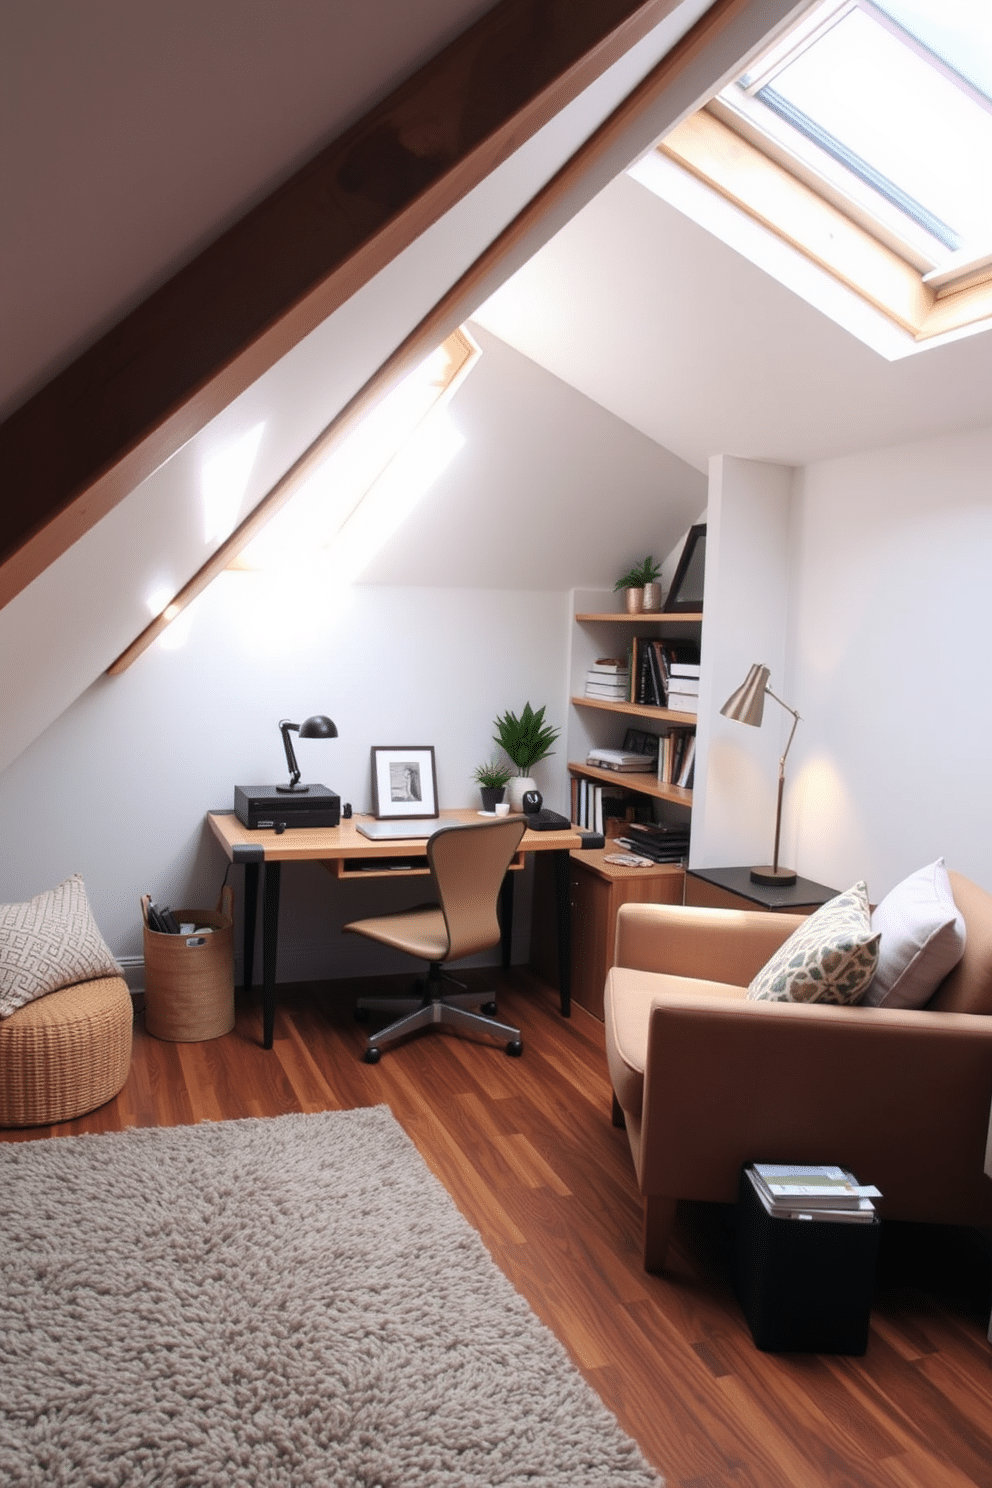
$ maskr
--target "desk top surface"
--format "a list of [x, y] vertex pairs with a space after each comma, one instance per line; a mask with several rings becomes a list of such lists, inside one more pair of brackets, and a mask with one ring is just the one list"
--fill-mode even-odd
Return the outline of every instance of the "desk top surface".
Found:
[[[241, 823], [233, 811], [217, 811], [206, 814], [210, 827], [232, 861], [325, 860], [340, 858], [373, 858], [426, 853], [425, 839], [401, 839], [375, 842], [358, 832], [357, 819], [373, 820], [369, 817], [344, 820], [335, 828], [288, 828], [279, 835], [272, 829], [250, 830]], [[520, 851], [569, 850], [581, 847], [583, 838], [577, 830], [533, 831], [527, 829], [521, 841]], [[447, 822], [473, 824], [480, 820], [479, 813], [468, 808], [441, 811], [440, 816]]]

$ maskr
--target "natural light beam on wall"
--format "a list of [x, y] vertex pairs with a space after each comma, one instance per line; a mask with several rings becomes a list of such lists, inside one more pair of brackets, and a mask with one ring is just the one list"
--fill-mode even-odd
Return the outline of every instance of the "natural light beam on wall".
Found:
[[204, 539], [207, 543], [224, 541], [234, 529], [240, 516], [241, 506], [256, 459], [265, 425], [264, 420], [237, 438], [231, 440], [212, 452], [203, 460], [200, 477], [204, 514]]

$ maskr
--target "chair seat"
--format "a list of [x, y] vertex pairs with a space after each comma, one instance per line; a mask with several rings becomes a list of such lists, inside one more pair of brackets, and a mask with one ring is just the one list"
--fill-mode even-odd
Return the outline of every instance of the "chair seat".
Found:
[[344, 926], [343, 930], [357, 933], [404, 951], [415, 957], [432, 962], [443, 960], [448, 953], [449, 939], [443, 913], [439, 907], [431, 906], [411, 910], [407, 912], [352, 922]]
[[131, 998], [126, 983], [119, 977], [105, 977], [82, 983], [42, 996], [0, 1022], [0, 1126], [13, 1127], [57, 1124], [95, 1109], [114, 1097], [126, 1082], [130, 1065], [133, 1017]]

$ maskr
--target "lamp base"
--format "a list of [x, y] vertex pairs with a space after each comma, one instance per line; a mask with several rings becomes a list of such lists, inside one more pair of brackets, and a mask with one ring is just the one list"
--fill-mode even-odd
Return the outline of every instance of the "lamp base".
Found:
[[750, 868], [750, 881], [766, 886], [777, 887], [787, 887], [796, 884], [798, 875], [794, 870], [781, 867], [762, 866]]
[[277, 784], [275, 790], [281, 794], [307, 794], [310, 790], [310, 785], [294, 784]]

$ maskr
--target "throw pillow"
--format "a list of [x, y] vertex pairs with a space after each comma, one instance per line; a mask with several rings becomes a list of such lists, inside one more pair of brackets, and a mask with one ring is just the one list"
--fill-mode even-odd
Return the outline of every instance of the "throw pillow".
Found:
[[24, 903], [0, 905], [0, 1018], [7, 1017], [29, 1002], [64, 987], [103, 976], [122, 974], [91, 916], [82, 876], [75, 874], [55, 888], [39, 894]]
[[964, 919], [954, 900], [943, 858], [922, 868], [895, 886], [882, 900], [872, 915], [872, 928], [881, 934], [877, 971], [864, 999], [868, 1005], [898, 1008], [920, 1008], [930, 1000], [938, 986], [963, 956], [966, 932]]
[[862, 880], [815, 911], [785, 942], [751, 982], [746, 995], [749, 1000], [766, 1000], [852, 1004], [860, 999], [876, 971], [880, 935], [872, 929], [866, 884]]

